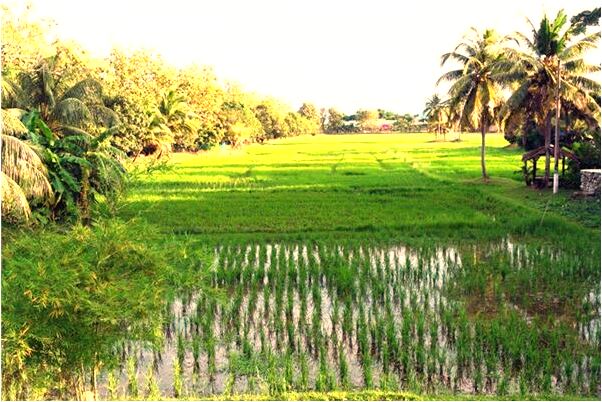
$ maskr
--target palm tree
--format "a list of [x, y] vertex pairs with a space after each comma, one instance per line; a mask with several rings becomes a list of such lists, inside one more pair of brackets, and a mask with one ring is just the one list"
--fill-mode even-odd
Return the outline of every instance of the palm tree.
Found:
[[[517, 32], [508, 38], [523, 46], [524, 51], [509, 48], [504, 50], [513, 66], [503, 76], [504, 80], [518, 84], [516, 89], [509, 99], [503, 110], [506, 127], [517, 125], [526, 118], [534, 120], [543, 138], [546, 152], [544, 186], [548, 187], [550, 172], [550, 151], [552, 120], [554, 113], [562, 108], [577, 112], [592, 128], [597, 126], [600, 113], [600, 106], [593, 95], [600, 92], [600, 84], [590, 77], [591, 73], [600, 72], [600, 66], [588, 64], [584, 59], [584, 53], [588, 50], [596, 47], [601, 35], [599, 31], [592, 34], [586, 34], [583, 19], [577, 16], [568, 23], [566, 14], [561, 9], [553, 21], [544, 16], [537, 29], [530, 20], [532, 31], [532, 38]], [[556, 142], [555, 153], [560, 148]], [[598, 19], [600, 12], [597, 8]]]
[[28, 130], [20, 120], [20, 111], [16, 109], [2, 109], [2, 133], [0, 138], [1, 158], [1, 170], [0, 179], [3, 218], [16, 219], [29, 219], [31, 212], [29, 200], [36, 199], [52, 199], [53, 194], [46, 167], [30, 143], [17, 137], [27, 134]]
[[29, 198], [44, 198], [49, 201], [50, 210], [70, 210], [76, 204], [80, 209], [85, 222], [89, 219], [89, 204], [96, 194], [106, 194], [117, 191], [123, 175], [119, 152], [108, 144], [106, 139], [111, 136], [118, 123], [117, 115], [104, 104], [105, 99], [102, 86], [97, 80], [86, 78], [71, 86], [64, 85], [62, 79], [54, 80], [53, 69], [56, 60], [55, 56], [41, 61], [32, 73], [20, 75], [20, 86], [3, 76], [2, 84], [3, 94], [3, 105], [10, 105], [12, 109], [2, 109], [3, 128], [2, 135], [2, 152], [3, 210], [9, 207], [26, 217], [30, 214], [29, 204], [23, 202]]
[[461, 141], [461, 134], [463, 130], [462, 113], [462, 109], [459, 104], [453, 105], [449, 101], [446, 110], [447, 123], [450, 129], [457, 132], [457, 136], [456, 141]]
[[162, 96], [157, 109], [151, 119], [151, 130], [156, 133], [160, 143], [167, 141], [173, 142], [176, 147], [180, 149], [184, 149], [192, 145], [195, 139], [194, 136], [198, 130], [199, 126], [197, 117], [191, 112], [188, 104], [183, 96], [178, 93], [176, 89], [170, 89]]
[[502, 54], [498, 50], [499, 39], [495, 31], [489, 29], [482, 33], [473, 28], [470, 33], [452, 52], [442, 55], [441, 66], [445, 65], [448, 60], [453, 60], [461, 64], [461, 68], [450, 71], [444, 74], [438, 79], [437, 84], [443, 81], [451, 81], [452, 85], [449, 91], [450, 105], [453, 110], [461, 110], [462, 125], [480, 129], [482, 138], [481, 145], [481, 160], [482, 176], [484, 180], [488, 179], [485, 160], [485, 140], [488, 129], [494, 118], [494, 108], [499, 101], [501, 89], [495, 77], [498, 64], [502, 58]]
[[64, 78], [55, 78], [55, 71], [58, 55], [41, 60], [33, 71], [28, 74], [20, 74], [20, 87], [23, 94], [19, 107], [31, 110], [35, 109], [39, 111], [41, 119], [46, 122], [51, 130], [59, 135], [80, 134], [84, 132], [91, 134], [98, 134], [104, 130], [116, 126], [119, 122], [116, 113], [105, 105], [105, 99], [102, 84], [93, 78], [86, 78], [70, 86], [66, 84]]
[[423, 113], [428, 121], [437, 121], [437, 126], [436, 135], [441, 134], [442, 116], [446, 106], [446, 102], [441, 99], [436, 93], [427, 100]]

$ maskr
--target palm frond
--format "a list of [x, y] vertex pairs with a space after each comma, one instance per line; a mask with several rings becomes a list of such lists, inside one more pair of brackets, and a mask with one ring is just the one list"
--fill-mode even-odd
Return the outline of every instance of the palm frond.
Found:
[[[535, 43], [528, 37], [522, 33], [520, 32], [515, 32], [512, 34], [507, 36], [505, 40], [510, 40], [514, 41], [518, 44], [523, 46], [530, 50], [532, 52], [536, 52], [537, 50]], [[533, 27], [532, 23], [529, 19], [528, 21], [532, 27], [534, 32], [535, 32], [535, 28]]]
[[62, 95], [61, 100], [72, 98], [78, 99], [83, 102], [89, 105], [98, 104], [102, 104], [103, 90], [102, 84], [96, 80], [91, 78], [87, 78], [77, 83], [70, 88]]
[[463, 74], [463, 70], [453, 70], [446, 73], [445, 73], [437, 80], [436, 85], [439, 85], [441, 82], [446, 81], [454, 81], [460, 78]]
[[574, 59], [563, 64], [563, 68], [571, 73], [576, 75], [596, 73], [600, 71], [600, 66], [587, 63], [583, 58], [577, 58], [579, 59]]
[[464, 75], [454, 82], [448, 91], [449, 96], [454, 104], [456, 99], [464, 99], [472, 87], [473, 85], [473, 77], [470, 75]]
[[119, 125], [120, 121], [118, 115], [111, 109], [101, 104], [89, 104], [88, 108], [92, 116], [96, 126], [107, 128], [113, 127]]
[[561, 58], [567, 60], [582, 56], [587, 50], [595, 49], [597, 46], [597, 44], [601, 37], [601, 32], [599, 31], [582, 38], [575, 43], [571, 45], [564, 49], [560, 55]]
[[0, 88], [2, 108], [8, 108], [12, 107], [19, 108], [25, 106], [26, 102], [26, 97], [21, 87], [15, 82], [4, 74], [2, 74], [1, 81], [1, 90]]
[[462, 113], [464, 121], [464, 125], [474, 127], [480, 127], [480, 120], [482, 109], [481, 97], [477, 86], [473, 86], [469, 92], [466, 96], [466, 99]]
[[1, 109], [2, 127], [2, 134], [13, 136], [19, 136], [27, 134], [28, 130], [21, 120], [21, 116], [26, 112], [20, 109], [12, 109]]
[[73, 136], [78, 137], [85, 137], [89, 140], [88, 141], [92, 139], [93, 137], [94, 136], [85, 129], [82, 129], [77, 127], [66, 125], [64, 125], [60, 127], [58, 131], [62, 134], [63, 137], [69, 137]]
[[22, 189], [16, 182], [3, 172], [0, 172], [0, 186], [1, 206], [2, 218], [5, 219], [18, 221], [23, 220], [27, 221], [31, 214], [29, 203]]
[[513, 115], [524, 109], [525, 103], [529, 95], [529, 89], [532, 82], [524, 81], [512, 94], [507, 100], [501, 108], [500, 113], [504, 122], [508, 119]]
[[443, 66], [447, 61], [451, 59], [463, 64], [467, 61], [468, 57], [467, 56], [462, 54], [455, 51], [454, 52], [446, 53], [441, 56], [441, 61], [440, 65]]
[[64, 98], [57, 104], [52, 113], [52, 118], [54, 119], [62, 125], [71, 126], [79, 128], [87, 128], [93, 121], [93, 116], [86, 104], [77, 98]]
[[599, 82], [590, 78], [583, 76], [570, 76], [564, 80], [583, 91], [592, 92], [601, 92], [601, 86]]
[[2, 134], [0, 143], [2, 156], [1, 167], [2, 172], [9, 177], [20, 186], [27, 197], [36, 198], [52, 198], [52, 190], [48, 180], [48, 175], [46, 167], [36, 152], [25, 142], [13, 136]]
[[38, 98], [38, 103], [48, 105], [50, 110], [54, 109], [56, 103], [54, 91], [55, 83], [49, 66], [47, 62], [43, 61], [38, 68], [38, 72], [35, 78], [34, 82], [37, 86], [39, 99]]

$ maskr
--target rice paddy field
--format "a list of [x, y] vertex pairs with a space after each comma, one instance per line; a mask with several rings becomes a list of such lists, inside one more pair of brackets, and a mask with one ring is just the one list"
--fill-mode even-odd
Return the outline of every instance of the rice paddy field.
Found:
[[487, 159], [490, 182], [480, 180], [479, 135], [464, 134], [461, 141], [439, 142], [430, 134], [385, 134], [381, 135], [322, 135], [291, 138], [233, 149], [220, 149], [198, 154], [173, 154], [169, 166], [138, 182], [118, 214], [125, 219], [139, 218], [156, 227], [161, 236], [175, 237], [190, 248], [208, 248], [210, 257], [198, 265], [206, 272], [203, 284], [166, 302], [163, 345], [151, 347], [133, 341], [116, 347], [122, 358], [122, 368], [103, 373], [102, 396], [252, 399], [420, 399], [427, 398], [446, 399], [600, 399], [600, 203], [595, 200], [572, 200], [568, 191], [556, 196], [526, 188], [519, 173], [521, 150], [510, 148], [501, 135], [488, 135]]

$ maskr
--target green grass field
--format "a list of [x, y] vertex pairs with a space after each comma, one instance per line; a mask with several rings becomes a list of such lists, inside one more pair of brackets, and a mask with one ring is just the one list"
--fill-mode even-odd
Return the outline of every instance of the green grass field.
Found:
[[[568, 191], [554, 200], [547, 194], [526, 189], [518, 170], [521, 166], [519, 149], [510, 149], [501, 135], [488, 135], [487, 164], [492, 181], [484, 185], [480, 179], [479, 135], [463, 134], [461, 142], [434, 142], [433, 134], [385, 134], [300, 137], [273, 141], [264, 145], [251, 145], [238, 150], [219, 150], [198, 154], [174, 154], [172, 170], [148, 178], [135, 189], [123, 211], [123, 217], [140, 216], [167, 232], [192, 234], [220, 243], [230, 238], [269, 239], [274, 240], [287, 238], [316, 239], [350, 237], [400, 239], [497, 239], [512, 235], [535, 236], [542, 239], [553, 239], [556, 233], [571, 232], [589, 237], [599, 235], [574, 223], [580, 216], [562, 219], [558, 216], [566, 210]], [[594, 228], [599, 224], [598, 214], [591, 214], [581, 219]]]
[[600, 263], [599, 200], [571, 200], [568, 189], [558, 195], [526, 188], [519, 173], [521, 151], [508, 146], [501, 135], [488, 135], [487, 162], [491, 180], [486, 184], [480, 179], [479, 136], [466, 133], [459, 142], [438, 142], [429, 134], [388, 134], [384, 135], [321, 135], [290, 138], [233, 149], [220, 149], [198, 154], [174, 154], [168, 167], [138, 181], [118, 213], [122, 219], [143, 220], [157, 229], [148, 241], [178, 243], [187, 250], [209, 247], [213, 256], [204, 289], [214, 290], [188, 293], [170, 304], [164, 349], [136, 362], [141, 374], [152, 362], [158, 367], [157, 380], [163, 396], [280, 399], [298, 393], [324, 399], [339, 391], [407, 392], [427, 398], [506, 398], [533, 399], [598, 398], [600, 394]]

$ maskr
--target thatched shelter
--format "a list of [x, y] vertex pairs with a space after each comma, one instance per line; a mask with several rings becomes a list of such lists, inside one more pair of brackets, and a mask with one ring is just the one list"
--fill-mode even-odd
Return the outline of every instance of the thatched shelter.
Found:
[[[541, 186], [543, 182], [543, 176], [537, 176], [537, 162], [540, 157], [545, 157], [546, 153], [545, 145], [540, 147], [532, 150], [523, 154], [522, 159], [524, 165], [523, 170], [525, 181], [528, 186]], [[573, 152], [561, 147], [559, 150], [559, 156], [562, 161], [562, 175], [565, 175], [566, 161], [566, 157], [578, 163], [579, 161]], [[552, 160], [554, 159], [554, 145], [551, 144], [549, 148], [550, 155]], [[530, 160], [532, 164], [532, 169], [530, 172], [527, 165]]]

